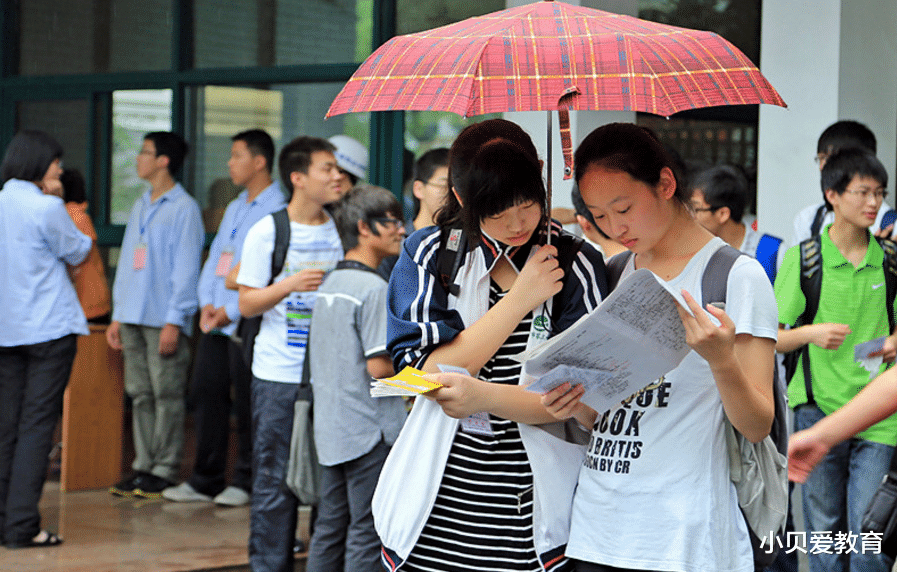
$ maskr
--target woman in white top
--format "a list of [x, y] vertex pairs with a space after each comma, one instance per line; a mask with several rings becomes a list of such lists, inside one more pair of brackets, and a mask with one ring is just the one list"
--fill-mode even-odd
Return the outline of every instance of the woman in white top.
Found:
[[[664, 148], [651, 131], [631, 124], [611, 124], [596, 129], [580, 144], [575, 157], [576, 179], [585, 203], [601, 229], [634, 253], [624, 268], [623, 277], [639, 268], [649, 269], [683, 295], [693, 315], [679, 309], [691, 351], [677, 367], [609, 412], [597, 412], [581, 403], [582, 387], [565, 384], [543, 397], [543, 402], [558, 419], [574, 417], [593, 432], [574, 498], [571, 531], [566, 554], [577, 561], [577, 571], [637, 570], [753, 572], [754, 566], [748, 533], [730, 478], [724, 431], [725, 416], [749, 441], [758, 442], [769, 433], [773, 417], [772, 374], [778, 314], [772, 290], [759, 262], [740, 256], [728, 274], [726, 311], [708, 305], [706, 312], [700, 308], [702, 274], [711, 255], [725, 243], [701, 227], [690, 215]], [[708, 313], [722, 322], [714, 326]]]

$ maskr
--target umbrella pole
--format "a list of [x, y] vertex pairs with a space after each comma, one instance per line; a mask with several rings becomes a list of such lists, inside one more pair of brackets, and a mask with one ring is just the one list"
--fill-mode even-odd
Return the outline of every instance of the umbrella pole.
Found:
[[552, 119], [552, 113], [549, 109], [547, 112], [547, 149], [546, 168], [547, 172], [546, 183], [546, 211], [547, 215], [546, 244], [551, 244], [551, 236], [550, 232], [551, 226], [552, 183]]

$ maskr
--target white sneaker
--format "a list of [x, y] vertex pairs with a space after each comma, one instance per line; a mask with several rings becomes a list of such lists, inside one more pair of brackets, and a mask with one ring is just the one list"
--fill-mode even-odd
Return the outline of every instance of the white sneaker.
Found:
[[164, 499], [176, 502], [212, 502], [212, 497], [201, 493], [197, 491], [186, 481], [176, 486], [166, 488], [162, 491], [161, 495]]
[[233, 486], [228, 486], [220, 493], [214, 497], [213, 501], [215, 504], [227, 506], [243, 506], [249, 503], [250, 499], [249, 493], [243, 489]]

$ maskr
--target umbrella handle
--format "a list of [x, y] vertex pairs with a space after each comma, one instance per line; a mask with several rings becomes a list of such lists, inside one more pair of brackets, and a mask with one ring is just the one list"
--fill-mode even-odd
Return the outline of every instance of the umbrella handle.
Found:
[[546, 212], [548, 215], [546, 218], [546, 244], [551, 245], [551, 215], [552, 193], [552, 110], [547, 110], [547, 154], [546, 167], [547, 171], [546, 188]]

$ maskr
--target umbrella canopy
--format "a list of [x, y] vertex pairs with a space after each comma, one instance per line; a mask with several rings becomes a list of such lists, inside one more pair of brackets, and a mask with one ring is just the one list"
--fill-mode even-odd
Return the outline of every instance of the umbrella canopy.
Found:
[[350, 112], [394, 110], [441, 110], [468, 116], [507, 111], [582, 109], [642, 111], [667, 116], [686, 109], [730, 105], [767, 103], [786, 106], [780, 96], [742, 52], [717, 34], [655, 23], [632, 17], [548, 0], [472, 18], [428, 31], [391, 38], [363, 63], [335, 99], [326, 116]]

